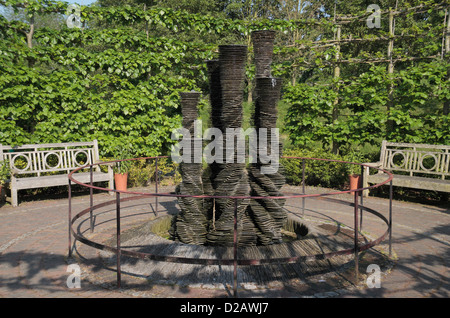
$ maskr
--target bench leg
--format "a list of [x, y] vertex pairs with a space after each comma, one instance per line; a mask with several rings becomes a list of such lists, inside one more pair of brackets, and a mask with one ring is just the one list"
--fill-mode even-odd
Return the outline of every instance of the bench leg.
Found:
[[12, 205], [13, 207], [17, 207], [18, 205], [18, 190], [16, 189], [11, 189], [11, 197]]
[[[368, 176], [368, 172], [366, 169], [365, 172], [363, 176], [363, 186], [362, 184], [363, 188], [370, 186], [369, 185], [369, 183], [367, 181]], [[363, 190], [363, 197], [368, 197], [369, 195], [369, 190]]]
[[[112, 177], [111, 179], [110, 177], [109, 184], [109, 189], [114, 189], [114, 184], [115, 186], [114, 181], [114, 177]], [[114, 195], [114, 192], [110, 191], [109, 192], [110, 195]]]
[[[114, 173], [111, 167], [109, 165], [108, 168], [109, 182], [108, 186], [110, 187], [108, 188], [113, 190], [115, 185], [114, 177]], [[109, 191], [110, 196], [111, 195], [114, 195], [114, 193], [113, 191]]]

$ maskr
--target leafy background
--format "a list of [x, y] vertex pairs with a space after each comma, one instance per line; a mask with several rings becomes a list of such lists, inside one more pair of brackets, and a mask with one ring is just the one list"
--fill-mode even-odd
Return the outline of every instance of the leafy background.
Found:
[[[251, 125], [254, 71], [250, 35], [252, 30], [271, 29], [278, 31], [274, 51], [273, 75], [283, 78], [283, 98], [279, 106], [279, 123], [286, 152], [299, 154], [317, 151], [326, 156], [368, 161], [376, 160], [382, 140], [450, 145], [449, 84], [449, 52], [445, 50], [449, 1], [382, 1], [378, 3], [382, 11], [380, 28], [368, 28], [366, 7], [374, 1], [353, 0], [349, 1], [191, 0], [152, 1], [148, 0], [98, 0], [94, 4], [81, 7], [82, 28], [68, 28], [66, 24], [68, 2], [47, 0], [1, 0], [0, 35], [0, 143], [9, 145], [98, 140], [102, 157], [115, 157], [115, 150], [129, 145], [133, 157], [167, 155], [171, 144], [171, 131], [181, 125], [178, 92], [196, 90], [203, 93], [199, 116], [206, 121], [210, 110], [205, 60], [217, 58], [219, 45], [239, 43], [249, 45], [244, 111], [245, 125]], [[389, 11], [395, 14], [395, 33], [389, 32]], [[391, 57], [387, 55], [390, 40], [393, 44]], [[393, 60], [393, 72], [387, 72]], [[341, 33], [337, 42], [338, 27]]]

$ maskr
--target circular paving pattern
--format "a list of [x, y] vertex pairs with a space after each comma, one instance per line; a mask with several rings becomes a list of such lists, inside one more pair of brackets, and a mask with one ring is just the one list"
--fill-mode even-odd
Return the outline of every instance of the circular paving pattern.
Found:
[[[7, 204], [0, 206], [0, 291], [0, 297], [56, 298], [61, 297], [81, 298], [140, 297], [166, 298], [227, 297], [232, 296], [229, 290], [204, 286], [200, 288], [151, 284], [146, 278], [123, 274], [123, 288], [117, 290], [115, 268], [103, 267], [103, 259], [97, 257], [99, 251], [78, 243], [79, 255], [72, 259], [67, 259], [67, 219], [68, 199], [25, 202], [14, 208]], [[380, 255], [386, 255], [387, 247], [384, 242], [360, 255], [360, 283], [356, 285], [350, 283], [354, 277], [352, 267], [336, 276], [318, 276], [297, 284], [272, 286], [268, 289], [255, 289], [251, 286], [240, 286], [239, 297], [366, 297], [397, 298], [450, 297], [448, 274], [450, 235], [449, 231], [450, 211], [448, 206], [435, 206], [393, 201], [393, 249], [396, 260], [388, 261], [385, 266], [377, 261]], [[330, 204], [326, 204], [320, 200], [307, 200], [305, 219], [315, 224], [338, 224], [337, 220], [346, 224], [352, 224], [352, 212]], [[123, 230], [127, 230], [128, 220], [138, 221], [139, 211], [148, 210], [141, 215], [143, 221], [154, 215], [154, 199], [130, 204], [123, 212]], [[114, 212], [110, 207], [102, 210], [96, 215], [96, 229], [92, 235], [101, 241], [111, 239], [110, 232], [114, 225]], [[67, 270], [70, 263], [78, 263], [82, 268], [81, 289], [70, 289], [65, 285], [70, 274]], [[381, 264], [381, 288], [368, 288], [365, 281], [369, 264]], [[382, 233], [379, 220], [370, 216], [365, 216], [362, 230], [365, 235], [377, 237]], [[364, 200], [366, 205], [386, 214], [388, 203], [385, 199], [370, 197]], [[89, 205], [89, 196], [73, 197], [72, 208], [80, 210]], [[105, 194], [98, 194], [94, 196], [94, 203], [108, 201], [112, 198]], [[172, 203], [160, 199], [160, 207], [170, 207]], [[307, 188], [308, 193], [321, 189]], [[327, 214], [321, 212], [326, 205]], [[89, 231], [89, 223], [84, 227]], [[347, 196], [347, 200], [351, 201], [351, 196]]]
[[[366, 276], [361, 274], [357, 283], [355, 278], [353, 254], [336, 256], [319, 260], [315, 259], [293, 263], [274, 262], [267, 264], [238, 266], [237, 277], [239, 293], [253, 292], [276, 293], [282, 289], [294, 295], [306, 290], [315, 291], [312, 295], [346, 290], [355, 287], [363, 282]], [[202, 292], [233, 294], [233, 265], [203, 265], [178, 262], [169, 262], [121, 256], [121, 287], [128, 293], [145, 296], [157, 286], [168, 286], [172, 288], [198, 290]], [[354, 234], [352, 228], [332, 219], [326, 220], [316, 217], [300, 218], [293, 213], [290, 217], [308, 229], [308, 234], [297, 240], [268, 246], [242, 247], [238, 248], [238, 260], [268, 259], [273, 258], [280, 259], [305, 255], [316, 255], [352, 248]], [[202, 246], [175, 242], [156, 234], [154, 228], [161, 228], [157, 224], [171, 219], [171, 215], [178, 213], [175, 204], [169, 205], [170, 199], [165, 206], [172, 206], [172, 210], [160, 211], [159, 216], [128, 223], [126, 230], [121, 231], [121, 250], [172, 258], [203, 259], [220, 260], [233, 259], [233, 247]], [[92, 282], [96, 280], [114, 289], [117, 284], [116, 279], [117, 257], [112, 251], [97, 250], [83, 244], [78, 244], [76, 249], [78, 261], [86, 263], [84, 278]], [[91, 241], [107, 246], [114, 246], [116, 241], [114, 220], [91, 233], [87, 229], [89, 222], [87, 218], [78, 225], [78, 231]], [[386, 246], [380, 246], [360, 254], [360, 266], [368, 266], [367, 262], [377, 262], [384, 273], [388, 273], [393, 264], [387, 255]], [[372, 240], [368, 232], [360, 237], [360, 245]], [[104, 268], [107, 278], [99, 276], [99, 268]]]

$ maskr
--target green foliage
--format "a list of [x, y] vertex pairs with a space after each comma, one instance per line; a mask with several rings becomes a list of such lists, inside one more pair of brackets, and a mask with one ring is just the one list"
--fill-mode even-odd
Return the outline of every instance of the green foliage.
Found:
[[[356, 145], [380, 143], [382, 139], [400, 142], [443, 144], [450, 144], [450, 131], [448, 123], [448, 115], [442, 114], [442, 102], [448, 98], [449, 82], [446, 78], [446, 64], [441, 62], [433, 62], [413, 65], [395, 73], [395, 77], [389, 77], [384, 67], [380, 66], [373, 66], [367, 71], [356, 77], [338, 85], [311, 85], [304, 83], [287, 86], [283, 99], [291, 105], [287, 113], [285, 130], [289, 133], [291, 141], [295, 146], [306, 146], [319, 141], [327, 147], [336, 141], [344, 150], [347, 144]], [[392, 106], [388, 110], [389, 98], [389, 88], [394, 85]], [[333, 108], [340, 113], [336, 120], [333, 116]], [[387, 127], [388, 121], [392, 122], [392, 127]]]
[[133, 160], [130, 168], [128, 174], [128, 184], [130, 187], [147, 186], [152, 178], [154, 179], [155, 170], [153, 166], [147, 163], [146, 159], [141, 159], [139, 160]]
[[[128, 179], [128, 184], [132, 187], [147, 186], [151, 183], [154, 183], [156, 180], [156, 159], [140, 159], [131, 161], [131, 165], [129, 170]], [[178, 170], [178, 165], [174, 163], [168, 158], [158, 158], [158, 180], [159, 184], [163, 186], [180, 184], [181, 180], [181, 176]]]
[[291, 142], [295, 145], [305, 146], [315, 141], [320, 140], [327, 144], [331, 144], [332, 132], [329, 128], [332, 114], [333, 103], [337, 95], [331, 87], [327, 86], [311, 86], [307, 84], [300, 84], [295, 86], [289, 85], [284, 92], [284, 100], [291, 105], [288, 111], [285, 119], [286, 123], [285, 130], [289, 133]]
[[116, 163], [113, 167], [113, 169], [114, 173], [119, 174], [127, 174], [129, 171], [132, 165], [132, 161], [130, 160], [124, 160], [127, 159], [132, 159], [132, 155], [130, 151], [131, 147], [129, 145], [123, 144], [125, 145], [117, 146], [117, 147], [114, 152], [114, 159], [117, 160], [122, 160], [117, 162]]
[[[159, 181], [161, 185], [165, 186], [166, 185], [178, 185], [181, 181], [181, 174], [179, 173], [178, 164], [172, 162], [170, 158], [162, 158], [158, 159], [158, 181]], [[151, 163], [155, 165], [156, 165], [156, 162]]]
[[[33, 49], [28, 48], [25, 34], [30, 31], [31, 17], [43, 20], [53, 17], [64, 20], [68, 2], [40, 0], [1, 0], [0, 4], [22, 14], [17, 22], [0, 17], [0, 143], [14, 145], [34, 143], [98, 140], [102, 157], [113, 157], [117, 145], [131, 145], [130, 156], [139, 157], [167, 154], [173, 142], [170, 138], [172, 130], [181, 125], [178, 92], [196, 90], [208, 94], [208, 84], [204, 60], [217, 58], [217, 45], [229, 42], [250, 44], [249, 37], [251, 30], [272, 29], [278, 31], [274, 52], [273, 75], [284, 79], [283, 113], [287, 116], [279, 121], [289, 144], [310, 149], [317, 146], [326, 149], [338, 144], [341, 153], [349, 154], [353, 148], [380, 144], [381, 140], [446, 144], [450, 143], [449, 116], [442, 109], [449, 103], [448, 54], [441, 59], [443, 6], [433, 2], [426, 2], [421, 12], [402, 13], [401, 18], [396, 18], [396, 34], [393, 58], [397, 60], [394, 74], [387, 75], [387, 62], [371, 63], [372, 59], [386, 58], [385, 50], [388, 38], [387, 15], [383, 15], [381, 28], [369, 29], [358, 20], [343, 24], [340, 50], [326, 42], [335, 36], [336, 26], [333, 22], [334, 1], [310, 2], [300, 9], [293, 9], [297, 1], [207, 1], [201, 0], [163, 1], [131, 0], [124, 1], [104, 0], [97, 5], [82, 6], [81, 15], [84, 25], [82, 29], [42, 22], [33, 33]], [[363, 14], [368, 4], [362, 1], [337, 4], [337, 14]], [[247, 67], [247, 94], [251, 93], [254, 68]], [[359, 61], [364, 63], [335, 64], [338, 51], [340, 60]], [[340, 78], [332, 79], [332, 67], [340, 66]], [[203, 100], [201, 115], [205, 120], [208, 116], [208, 106]], [[393, 3], [382, 1], [379, 7], [388, 8]], [[352, 38], [359, 37], [365, 41], [351, 42]], [[417, 4], [404, 3], [406, 9]], [[253, 105], [245, 104], [250, 113]], [[430, 60], [430, 54], [439, 57]]]
[[0, 185], [4, 185], [9, 179], [10, 175], [9, 162], [5, 160], [1, 161], [0, 162]]
[[[309, 186], [318, 186], [330, 188], [342, 188], [348, 181], [348, 175], [355, 173], [360, 173], [361, 169], [359, 165], [355, 165], [331, 161], [319, 160], [305, 160], [305, 184]], [[358, 153], [352, 153], [346, 156], [338, 155], [319, 149], [310, 150], [293, 148], [285, 150], [283, 154], [284, 157], [292, 157], [313, 158], [333, 160], [360, 163], [367, 162], [365, 158]], [[284, 169], [284, 173], [288, 184], [297, 185], [301, 185], [303, 172], [302, 159], [282, 158], [280, 162]]]
[[[77, 141], [98, 139], [103, 156], [111, 156], [116, 143], [119, 141], [134, 145], [132, 151], [135, 156], [150, 156], [160, 154], [170, 148], [170, 132], [180, 125], [178, 92], [197, 89], [196, 79], [198, 72], [189, 68], [192, 63], [208, 58], [202, 51], [196, 56], [186, 53], [188, 49], [186, 45], [165, 39], [154, 39], [143, 45], [134, 42], [136, 52], [122, 48], [129, 45], [129, 34], [120, 31], [102, 32], [93, 45], [99, 45], [114, 41], [122, 51], [107, 49], [99, 53], [79, 47], [69, 47], [72, 40], [79, 42], [83, 46], [93, 38], [93, 31], [83, 35], [79, 30], [61, 32], [58, 36], [53, 36], [51, 31], [47, 30], [36, 34], [36, 40], [44, 45], [35, 47], [32, 51], [16, 46], [11, 42], [5, 41], [0, 43], [1, 75], [0, 80], [1, 100], [0, 117], [3, 123], [0, 138], [2, 143], [15, 145], [28, 143]], [[31, 57], [43, 67], [28, 67], [27, 60]], [[143, 38], [136, 35], [133, 40], [144, 42]]]

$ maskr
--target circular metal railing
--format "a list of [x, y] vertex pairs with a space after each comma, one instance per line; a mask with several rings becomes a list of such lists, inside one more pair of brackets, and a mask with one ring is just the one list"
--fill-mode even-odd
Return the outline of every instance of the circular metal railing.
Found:
[[[158, 261], [203, 265], [233, 265], [233, 283], [234, 295], [237, 296], [237, 265], [255, 265], [279, 263], [292, 263], [325, 259], [336, 256], [354, 254], [356, 279], [358, 274], [358, 258], [359, 252], [369, 249], [379, 244], [389, 236], [389, 257], [392, 252], [392, 184], [393, 174], [383, 169], [365, 164], [329, 159], [297, 157], [281, 157], [288, 160], [299, 160], [302, 164], [302, 193], [278, 196], [225, 196], [203, 195], [188, 195], [172, 193], [164, 193], [158, 192], [158, 159], [169, 158], [165, 156], [157, 156], [109, 161], [83, 166], [72, 171], [69, 175], [69, 205], [68, 212], [69, 222], [68, 245], [70, 258], [73, 248], [72, 235], [74, 239], [73, 244], [77, 241], [97, 249], [108, 251], [116, 254], [117, 266], [117, 287], [121, 287], [121, 256]], [[320, 254], [278, 258], [238, 259], [237, 254], [238, 247], [237, 242], [237, 201], [244, 199], [285, 199], [302, 198], [302, 208], [304, 212], [304, 199], [318, 197], [352, 207], [354, 216], [354, 246], [351, 248]], [[184, 197], [221, 199], [234, 199], [235, 203], [234, 216], [234, 240], [233, 245], [234, 257], [227, 259], [196, 258], [162, 255], [127, 250], [121, 248], [121, 202], [141, 199], [154, 196], [156, 207], [156, 214], [158, 214], [158, 197]], [[361, 167], [361, 176], [364, 176], [363, 170], [368, 168], [375, 169], [386, 174], [386, 180], [380, 183], [356, 189], [342, 190], [325, 193], [305, 194], [305, 169], [307, 160], [333, 162], [337, 163], [357, 165]], [[110, 165], [121, 161], [144, 160], [155, 159], [155, 192], [125, 191], [100, 187], [93, 185], [93, 167], [99, 165]], [[87, 238], [81, 233], [74, 231], [73, 226], [76, 221], [86, 214], [90, 214], [90, 221], [91, 231], [93, 231], [93, 212], [99, 208], [115, 204], [116, 208], [116, 247], [110, 246], [93, 241]], [[379, 212], [363, 205], [363, 191], [376, 188], [383, 185], [389, 185], [389, 205], [388, 218]], [[360, 228], [362, 224], [363, 210], [377, 217], [386, 224], [386, 231], [379, 237], [363, 244], [359, 243]], [[72, 182], [90, 189], [90, 203], [89, 207], [72, 216]], [[116, 199], [93, 205], [93, 189], [108, 192], [116, 193]], [[76, 180], [76, 172], [85, 169], [90, 169], [90, 183], [83, 183]], [[329, 197], [344, 193], [351, 193], [354, 197], [353, 203]], [[130, 197], [120, 198], [123, 193], [134, 195]]]

